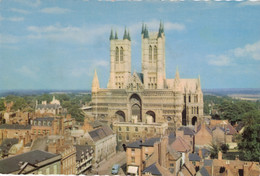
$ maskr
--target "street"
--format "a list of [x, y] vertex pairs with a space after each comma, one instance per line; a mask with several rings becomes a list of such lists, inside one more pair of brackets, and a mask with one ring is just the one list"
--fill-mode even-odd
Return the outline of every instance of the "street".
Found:
[[[117, 153], [112, 157], [100, 164], [100, 165], [96, 170], [99, 176], [100, 175], [111, 175], [111, 170], [114, 164], [119, 164], [120, 166], [119, 173], [116, 175], [125, 175], [125, 167], [124, 167], [126, 163], [126, 153], [124, 152], [119, 152]], [[123, 170], [122, 168], [123, 165]]]

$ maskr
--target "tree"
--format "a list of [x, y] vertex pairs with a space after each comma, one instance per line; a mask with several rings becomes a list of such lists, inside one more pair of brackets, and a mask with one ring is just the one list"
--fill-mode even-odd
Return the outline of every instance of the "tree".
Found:
[[258, 110], [254, 110], [244, 114], [243, 119], [243, 121], [245, 125], [245, 129], [243, 133], [242, 134], [241, 139], [238, 144], [238, 148], [240, 152], [240, 159], [250, 161], [258, 161], [259, 163], [260, 153], [260, 135], [259, 137], [260, 131], [260, 111]]
[[210, 146], [210, 158], [213, 159], [218, 157], [218, 153], [220, 149], [218, 145], [213, 143], [211, 143]]
[[227, 144], [223, 144], [220, 146], [222, 153], [227, 153], [227, 152], [229, 149], [229, 145]]
[[4, 101], [4, 99], [0, 99], [0, 111], [1, 111], [5, 110]]

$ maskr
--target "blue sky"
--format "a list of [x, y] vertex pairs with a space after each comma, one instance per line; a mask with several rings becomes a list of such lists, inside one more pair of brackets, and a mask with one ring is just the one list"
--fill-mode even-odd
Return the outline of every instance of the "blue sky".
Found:
[[110, 58], [109, 47], [109, 36], [111, 28], [118, 31], [119, 38], [122, 38], [125, 25], [130, 31], [132, 42], [132, 71], [141, 72], [141, 28], [142, 22], [146, 23], [150, 31], [158, 30], [160, 20], [164, 21], [166, 40], [166, 78], [174, 78], [176, 67], [178, 67], [181, 78], [196, 78], [200, 74], [202, 88], [260, 88], [260, 2], [215, 2], [211, 1], [203, 2], [182, 1], [176, 2], [162, 1], [164, 2], [148, 1], [133, 2], [125, 1], [116, 2], [73, 0], [0, 0], [0, 90], [15, 89], [90, 89], [95, 68], [97, 71], [101, 87], [106, 87], [109, 77], [109, 64]]

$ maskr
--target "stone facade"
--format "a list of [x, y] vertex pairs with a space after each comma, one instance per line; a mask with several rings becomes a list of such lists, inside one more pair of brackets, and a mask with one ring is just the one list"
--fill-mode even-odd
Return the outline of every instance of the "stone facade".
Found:
[[110, 42], [110, 78], [108, 84], [108, 89], [100, 88], [97, 73], [95, 72], [94, 78], [92, 84], [92, 101], [90, 105], [92, 106], [92, 115], [97, 118], [106, 120], [110, 122], [116, 121], [134, 123], [138, 122], [151, 123], [159, 123], [168, 122], [169, 126], [193, 125], [197, 122], [200, 122], [203, 116], [203, 96], [200, 84], [200, 78], [194, 79], [181, 79], [178, 70], [176, 72], [175, 79], [166, 79], [165, 66], [165, 37], [163, 24], [160, 24], [159, 32], [153, 32], [149, 33], [147, 27], [143, 26], [142, 33], [142, 73], [135, 73], [131, 74], [131, 41], [129, 33], [125, 31], [123, 40], [119, 40], [116, 33], [115, 36], [111, 31]]

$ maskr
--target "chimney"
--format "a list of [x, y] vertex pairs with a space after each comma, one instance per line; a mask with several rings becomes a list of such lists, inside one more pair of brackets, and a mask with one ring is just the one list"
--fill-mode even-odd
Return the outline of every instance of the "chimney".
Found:
[[198, 154], [202, 160], [203, 157], [201, 148], [199, 148]]
[[220, 150], [218, 153], [218, 160], [222, 160], [222, 152]]

